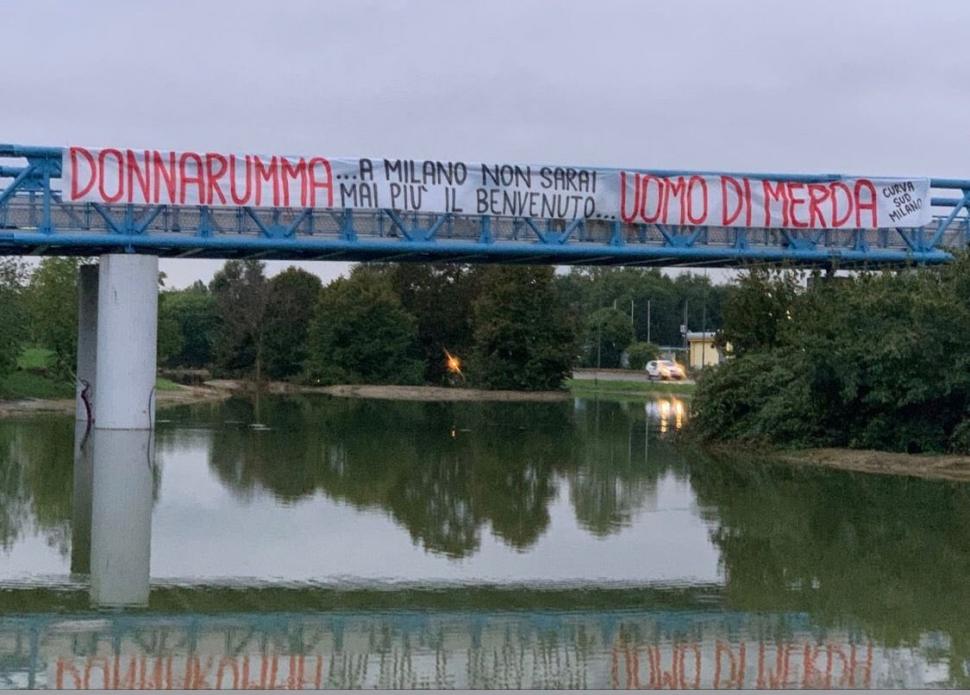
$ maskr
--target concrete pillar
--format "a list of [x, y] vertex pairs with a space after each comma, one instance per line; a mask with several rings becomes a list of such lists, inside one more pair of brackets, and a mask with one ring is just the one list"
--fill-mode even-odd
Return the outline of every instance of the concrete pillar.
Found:
[[71, 551], [71, 574], [90, 574], [91, 526], [92, 519], [93, 431], [85, 421], [79, 420], [75, 424], [74, 457], [72, 498]]
[[100, 429], [149, 429], [154, 427], [155, 401], [158, 283], [158, 257], [130, 254], [109, 254], [101, 256], [98, 295], [97, 331], [97, 399], [95, 405], [95, 426]]
[[154, 433], [150, 430], [108, 430], [96, 428], [93, 432], [93, 483], [91, 528], [90, 595], [94, 607], [146, 606], [149, 598], [151, 525], [154, 471]]
[[87, 423], [89, 415], [82, 397], [82, 392], [87, 389], [86, 396], [92, 407], [90, 418], [94, 416], [93, 405], [95, 400], [98, 311], [98, 301], [99, 269], [97, 265], [84, 265], [79, 268], [78, 289], [78, 333], [76, 363], [77, 384], [76, 389], [76, 421]]

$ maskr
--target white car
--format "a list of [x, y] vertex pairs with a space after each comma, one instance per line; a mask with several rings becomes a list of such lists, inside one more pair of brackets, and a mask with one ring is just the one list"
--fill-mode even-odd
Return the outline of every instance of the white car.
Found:
[[686, 374], [684, 368], [677, 363], [669, 360], [656, 360], [647, 362], [645, 369], [650, 379], [679, 380], [686, 379]]

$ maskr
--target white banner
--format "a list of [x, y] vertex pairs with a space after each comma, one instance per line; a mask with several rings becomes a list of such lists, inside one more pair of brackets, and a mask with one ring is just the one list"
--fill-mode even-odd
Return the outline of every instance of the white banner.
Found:
[[389, 209], [396, 211], [558, 219], [620, 220], [627, 223], [762, 228], [863, 229], [922, 226], [930, 221], [929, 179], [847, 178], [815, 183], [736, 176], [688, 174], [665, 176], [630, 170], [453, 161], [279, 156], [71, 147], [63, 150], [63, 200], [115, 204], [279, 208]]

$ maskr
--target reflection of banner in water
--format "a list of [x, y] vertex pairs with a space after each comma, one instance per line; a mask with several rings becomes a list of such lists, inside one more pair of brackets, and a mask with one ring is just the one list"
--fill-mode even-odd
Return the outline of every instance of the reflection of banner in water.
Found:
[[[514, 615], [508, 614], [447, 613], [421, 618], [405, 614], [312, 617], [273, 615], [217, 617], [187, 616], [61, 620], [33, 627], [29, 620], [0, 621], [0, 681], [63, 689], [276, 688], [302, 689], [368, 687], [397, 688], [707, 688], [918, 687], [939, 679], [920, 650], [881, 648], [857, 633], [820, 633], [802, 615], [746, 616], [741, 614], [594, 612]], [[3, 645], [32, 643], [26, 632], [38, 633], [38, 654], [6, 654]], [[18, 660], [24, 670], [36, 664], [40, 670], [29, 679], [8, 671]]]
[[873, 643], [819, 642], [807, 637], [791, 641], [730, 643], [725, 641], [611, 645], [609, 679], [603, 679], [604, 654], [588, 658], [563, 645], [550, 649], [507, 643], [455, 651], [414, 649], [398, 644], [386, 651], [352, 654], [337, 652], [326, 654], [195, 654], [188, 656], [151, 656], [130, 654], [79, 658], [58, 657], [50, 667], [47, 686], [59, 689], [319, 689], [327, 687], [434, 688], [470, 687], [559, 688], [594, 687], [653, 689], [789, 688], [871, 688], [874, 651]]
[[873, 643], [866, 641], [858, 643], [843, 639], [819, 641], [804, 634], [788, 640], [727, 642], [719, 639], [712, 642], [683, 642], [666, 645], [640, 645], [616, 646], [613, 650], [613, 670], [610, 688], [684, 689], [763, 688], [781, 689], [796, 688], [871, 688], [874, 651]]

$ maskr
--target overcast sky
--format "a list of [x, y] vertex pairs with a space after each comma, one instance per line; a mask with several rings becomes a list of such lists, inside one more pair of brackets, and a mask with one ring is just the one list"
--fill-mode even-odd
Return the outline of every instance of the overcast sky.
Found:
[[[344, 156], [378, 156], [696, 169], [970, 177], [970, 1], [814, 0], [810, 2], [558, 0], [270, 2], [241, 1], [84, 2], [33, 0], [3, 5], [4, 53], [0, 70], [0, 141], [22, 144], [116, 146]], [[219, 261], [161, 261], [175, 287], [211, 277]], [[303, 264], [327, 280], [346, 269], [344, 263]], [[271, 273], [289, 264], [269, 263]]]

